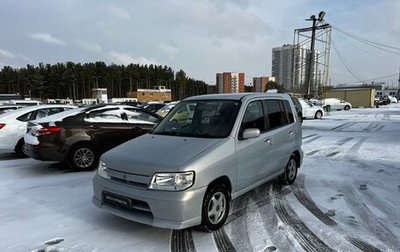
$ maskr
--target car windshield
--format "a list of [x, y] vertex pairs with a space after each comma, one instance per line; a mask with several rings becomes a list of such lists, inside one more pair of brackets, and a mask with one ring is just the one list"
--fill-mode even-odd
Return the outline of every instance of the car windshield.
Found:
[[196, 101], [184, 101], [177, 104], [171, 112], [167, 116], [152, 132], [153, 134], [168, 135], [191, 137], [208, 138], [224, 138], [229, 136], [236, 118], [240, 105], [240, 101], [224, 100], [200, 100]]

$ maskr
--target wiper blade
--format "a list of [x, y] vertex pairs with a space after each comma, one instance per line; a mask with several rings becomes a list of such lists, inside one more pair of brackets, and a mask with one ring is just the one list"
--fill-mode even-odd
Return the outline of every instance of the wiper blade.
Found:
[[163, 135], [179, 136], [182, 134], [176, 131], [165, 131], [163, 132], [152, 132], [152, 134]]

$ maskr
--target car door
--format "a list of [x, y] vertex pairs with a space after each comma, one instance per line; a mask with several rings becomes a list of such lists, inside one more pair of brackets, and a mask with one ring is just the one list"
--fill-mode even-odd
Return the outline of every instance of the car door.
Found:
[[121, 118], [122, 110], [118, 107], [107, 106], [103, 108], [99, 108], [86, 112], [84, 120], [85, 124], [84, 129], [85, 127], [86, 134], [89, 135], [91, 140], [102, 153], [126, 141], [124, 132], [130, 128], [125, 121]]
[[331, 106], [331, 110], [337, 110], [342, 109], [342, 107], [339, 100], [335, 99], [332, 99]]
[[140, 109], [134, 108], [123, 108], [122, 112], [122, 116], [126, 123], [127, 129], [124, 133], [126, 139], [132, 139], [144, 134], [148, 132], [153, 129], [156, 124], [160, 121], [160, 117], [146, 111]]
[[[271, 168], [271, 164], [270, 160], [273, 160], [271, 149], [271, 132], [266, 132], [266, 128], [263, 104], [261, 100], [256, 100], [249, 103], [246, 108], [241, 123], [236, 146], [236, 155], [238, 167], [237, 178], [237, 190], [241, 190], [255, 183], [264, 177]], [[256, 138], [242, 139], [241, 136], [244, 130], [257, 127], [260, 131], [260, 136]]]
[[[270, 169], [267, 175], [269, 176], [278, 173], [282, 171], [288, 161], [293, 149], [295, 145], [295, 136], [294, 121], [293, 114], [290, 108], [288, 101], [280, 99], [268, 99], [264, 101], [266, 113], [267, 125], [268, 126], [267, 131], [270, 135], [270, 153], [272, 157], [268, 162], [270, 162]], [[286, 111], [290, 112], [290, 117], [288, 114]]]

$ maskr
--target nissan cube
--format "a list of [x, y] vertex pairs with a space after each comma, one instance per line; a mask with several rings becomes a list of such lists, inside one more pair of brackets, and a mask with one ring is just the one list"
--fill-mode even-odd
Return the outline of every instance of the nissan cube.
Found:
[[[182, 229], [198, 225], [205, 231], [213, 231], [222, 227], [229, 213], [230, 203], [233, 199], [278, 176], [284, 184], [292, 184], [295, 180], [303, 158], [301, 124], [290, 96], [286, 94], [270, 93], [240, 93], [193, 96], [182, 101], [149, 133], [118, 146], [102, 155], [98, 169], [93, 181], [94, 195], [92, 201], [96, 206], [118, 216], [141, 223], [168, 229]], [[176, 114], [183, 110], [187, 111], [184, 118], [176, 119]]]

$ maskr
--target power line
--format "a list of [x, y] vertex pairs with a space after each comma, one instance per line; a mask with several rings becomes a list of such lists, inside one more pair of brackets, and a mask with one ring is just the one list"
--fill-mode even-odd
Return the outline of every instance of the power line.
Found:
[[389, 50], [381, 47], [392, 48], [390, 49], [400, 50], [400, 48], [396, 47], [389, 46], [379, 43], [371, 41], [361, 38], [357, 36], [344, 31], [336, 27], [333, 27], [334, 29], [335, 30], [353, 39], [362, 43], [378, 49], [386, 52], [398, 55], [400, 55], [400, 52]]
[[372, 55], [382, 58], [394, 60], [398, 60], [395, 58], [389, 57], [381, 55], [376, 54], [374, 53], [370, 53], [372, 52], [365, 49], [359, 47], [353, 43], [347, 38], [342, 34], [340, 33], [336, 33], [341, 39], [345, 41], [353, 47], [360, 51], [369, 55], [369, 56]]
[[357, 80], [361, 82], [361, 81], [363, 78], [358, 74], [357, 74], [351, 66], [343, 56], [340, 51], [336, 46], [332, 39], [331, 43], [335, 52], [338, 56], [340, 60], [350, 74]]
[[369, 79], [363, 80], [363, 82], [371, 81], [375, 80], [379, 80], [384, 79], [391, 77], [397, 77], [398, 75], [398, 73], [393, 73], [395, 74], [391, 74], [382, 76]]

